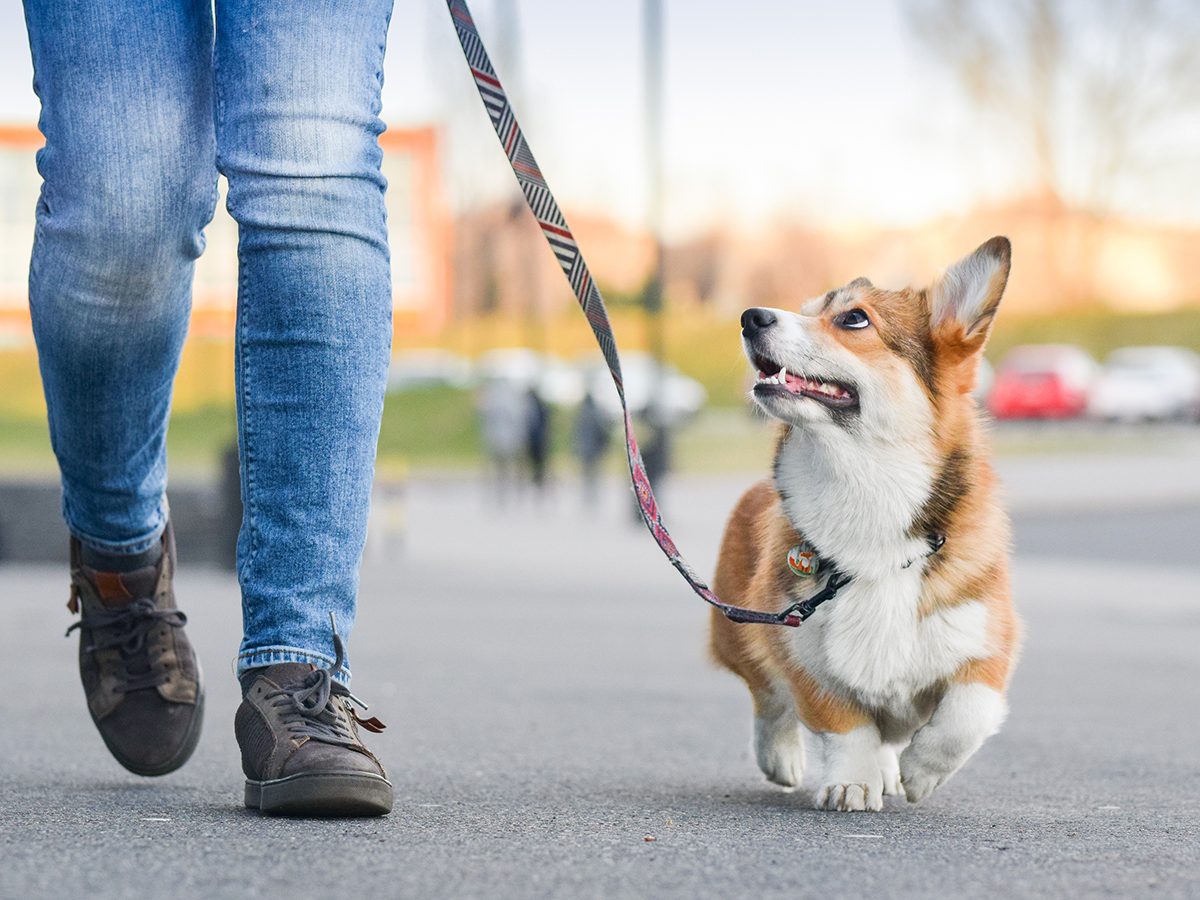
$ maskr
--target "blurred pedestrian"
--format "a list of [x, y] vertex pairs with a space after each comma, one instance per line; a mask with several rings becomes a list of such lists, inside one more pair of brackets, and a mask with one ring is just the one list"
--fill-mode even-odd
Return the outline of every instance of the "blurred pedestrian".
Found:
[[390, 283], [378, 112], [391, 0], [262, 2], [248, 0], [133, 2], [127, 0], [24, 0], [45, 144], [36, 159], [42, 177], [30, 277], [30, 307], [70, 535], [71, 609], [80, 615], [80, 673], [92, 719], [116, 760], [140, 775], [164, 775], [188, 761], [200, 735], [204, 703], [202, 674], [174, 597], [175, 551], [166, 497], [166, 433], [172, 386], [188, 323], [194, 265], [216, 202], [218, 171], [228, 182], [227, 207], [239, 226], [239, 286], [236, 349], [240, 484], [245, 509], [236, 545], [244, 628], [236, 666], [244, 696], [234, 724], [245, 772], [245, 805], [267, 812], [313, 815], [387, 813], [393, 788], [358, 732], [381, 727], [350, 712], [345, 645], [355, 622], [357, 588], [390, 349]]
[[600, 466], [611, 440], [611, 424], [590, 390], [585, 394], [577, 413], [573, 435], [573, 448], [580, 465], [584, 502], [592, 505], [597, 501]]
[[498, 501], [503, 505], [511, 492], [519, 488], [526, 435], [526, 400], [517, 385], [507, 379], [494, 379], [485, 383], [481, 390], [479, 404], [481, 430], [488, 458], [489, 478]]
[[532, 483], [537, 491], [542, 492], [546, 487], [551, 447], [551, 410], [541, 395], [536, 385], [531, 385], [526, 394], [525, 425], [525, 442]]
[[[641, 448], [643, 462], [648, 480], [655, 489], [660, 490], [670, 471], [672, 458], [671, 430], [668, 416], [661, 402], [654, 398], [642, 413], [641, 420], [645, 427], [647, 438]], [[633, 497], [633, 518], [636, 523], [642, 523], [642, 513], [636, 497]]]

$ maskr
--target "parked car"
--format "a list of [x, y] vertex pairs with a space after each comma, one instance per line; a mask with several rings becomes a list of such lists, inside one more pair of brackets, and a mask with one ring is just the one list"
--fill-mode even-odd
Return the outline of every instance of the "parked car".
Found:
[[524, 389], [536, 386], [543, 400], [556, 405], [572, 405], [582, 400], [584, 389], [581, 374], [559, 358], [539, 353], [529, 348], [503, 348], [487, 352], [480, 357], [476, 366], [476, 373], [481, 382], [504, 380]]
[[976, 401], [981, 405], [985, 405], [995, 381], [995, 370], [986, 358], [980, 358], [977, 371], [975, 388], [972, 393]]
[[[659, 416], [662, 423], [669, 426], [681, 424], [699, 412], [707, 401], [707, 391], [699, 382], [683, 374], [667, 363], [660, 368], [654, 358], [647, 353], [632, 351], [622, 355], [621, 364], [626, 400], [631, 411], [638, 416]], [[583, 364], [586, 370], [585, 383], [603, 410], [614, 418], [620, 419], [620, 404], [608, 370], [599, 357], [591, 357]]]
[[1111, 421], [1165, 420], [1179, 418], [1194, 419], [1200, 416], [1200, 356], [1186, 348], [1170, 346], [1136, 346], [1118, 349], [1111, 354], [1089, 394], [1088, 411], [1090, 416]]
[[1010, 351], [998, 368], [988, 400], [989, 409], [998, 419], [1044, 418], [1072, 418], [1083, 414], [1087, 407], [1089, 392], [1096, 373], [1096, 363], [1086, 352], [1074, 345], [1022, 345]]
[[389, 369], [388, 390], [408, 390], [439, 386], [462, 388], [469, 386], [472, 375], [472, 367], [470, 361], [449, 351], [437, 349], [400, 351], [393, 358]]

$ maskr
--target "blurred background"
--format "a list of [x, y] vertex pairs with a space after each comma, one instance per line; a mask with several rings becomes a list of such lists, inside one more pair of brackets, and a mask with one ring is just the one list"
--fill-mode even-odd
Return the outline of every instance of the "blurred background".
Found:
[[725, 0], [471, 0], [474, 14], [531, 142], [611, 307], [642, 444], [672, 533], [702, 577], [711, 575], [725, 519], [742, 490], [769, 473], [774, 429], [751, 412], [737, 316], [749, 305], [788, 306], [864, 275], [885, 287], [924, 282], [996, 233], [1013, 239], [1013, 270], [979, 387], [1015, 532], [1014, 596], [1028, 631], [1007, 725], [931, 803], [870, 819], [816, 817], [762, 782], [749, 749], [746, 691], [704, 660], [707, 614], [635, 520], [610, 384], [562, 275], [521, 199], [463, 62], [442, 0], [396, 0], [382, 108], [394, 279], [395, 345], [353, 647], [355, 688], [393, 728], [371, 741], [396, 777], [400, 812], [379, 824], [317, 822], [270, 832], [240, 810], [231, 717], [240, 697], [226, 666], [239, 642], [238, 585], [229, 569], [239, 513], [232, 467], [235, 228], [222, 209], [209, 229], [169, 432], [171, 499], [182, 564], [177, 587], [209, 679], [210, 728], [188, 770], [152, 784], [118, 772], [81, 711], [66, 627], [66, 540], [26, 304], [40, 140], [20, 3], [0, 3], [0, 597], [9, 612], [0, 647], [11, 683], [0, 699], [1, 895], [125, 894], [136, 872], [187, 897], [344, 888], [345, 867], [295, 866], [296, 852], [337, 853], [376, 894], [421, 896], [862, 896], [864, 885], [886, 884], [886, 896], [1200, 896], [1198, 731], [1200, 576], [1200, 4], [1193, 0]]
[[[652, 475], [673, 496], [701, 483], [739, 485], [766, 472], [773, 432], [750, 412], [736, 318], [747, 305], [789, 306], [862, 274], [887, 287], [922, 282], [993, 234], [1008, 234], [1015, 245], [1013, 272], [979, 389], [1012, 492], [1044, 499], [1047, 484], [1073, 490], [1085, 500], [1115, 489], [1121, 503], [1200, 503], [1188, 478], [1200, 439], [1200, 78], [1200, 6], [1189, 0], [855, 0], [840, 4], [632, 0], [563, 6], [546, 0], [476, 0], [474, 12], [536, 152], [610, 305]], [[380, 444], [373, 546], [403, 544], [421, 484], [460, 485], [484, 509], [551, 507], [588, 513], [606, 504], [630, 521], [615, 395], [568, 288], [522, 202], [482, 110], [440, 1], [399, 2], [392, 21], [383, 110], [395, 301], [394, 360]], [[36, 197], [37, 108], [19, 8], [0, 9], [0, 540], [0, 560], [58, 558], [55, 478], [27, 309], [26, 283]], [[170, 437], [173, 504], [192, 557], [227, 564], [236, 504], [231, 475], [236, 228], [219, 208], [196, 279], [191, 334], [178, 379]], [[723, 508], [704, 512], [718, 528]]]

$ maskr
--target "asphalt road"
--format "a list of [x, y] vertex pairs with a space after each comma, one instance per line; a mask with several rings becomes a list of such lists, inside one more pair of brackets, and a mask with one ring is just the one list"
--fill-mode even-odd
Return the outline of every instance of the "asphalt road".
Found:
[[[1196, 548], [1200, 507], [1072, 512], [1066, 506], [1019, 518], [1015, 588], [1029, 636], [1013, 688], [1011, 720], [955, 779], [919, 808], [892, 801], [880, 815], [820, 813], [761, 780], [749, 751], [749, 700], [738, 682], [708, 665], [703, 652], [705, 612], [643, 534], [631, 527], [623, 497], [609, 496], [598, 515], [584, 515], [572, 491], [544, 504], [495, 511], [470, 484], [419, 484], [407, 498], [402, 542], [398, 511], [382, 512], [364, 572], [360, 618], [352, 643], [356, 690], [391, 727], [373, 742], [397, 783], [397, 810], [384, 820], [298, 822], [262, 819], [240, 807], [241, 781], [231, 722], [238, 697], [229, 667], [239, 632], [236, 585], [220, 573], [185, 567], [178, 586], [210, 681], [207, 731], [190, 766], [157, 781], [129, 776], [109, 758], [88, 720], [74, 670], [74, 640], [64, 640], [66, 577], [58, 568], [1, 567], [3, 691], [0, 695], [0, 896], [7, 898], [292, 896], [531, 897], [663, 897], [1200, 896], [1200, 584]], [[665, 498], [677, 539], [701, 571], [709, 571], [722, 522], [738, 483], [678, 482]], [[1158, 557], [1131, 552], [1125, 536], [1161, 527]]]

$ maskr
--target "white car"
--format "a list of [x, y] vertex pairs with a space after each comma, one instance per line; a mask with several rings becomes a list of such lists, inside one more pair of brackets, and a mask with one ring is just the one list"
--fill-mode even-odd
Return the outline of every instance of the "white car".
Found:
[[[688, 420], [702, 409], [707, 400], [707, 391], [698, 381], [682, 374], [672, 366], [664, 364], [660, 369], [653, 357], [646, 353], [633, 351], [621, 356], [621, 365], [627, 405], [634, 414], [648, 418], [657, 418], [664, 425], [673, 426]], [[620, 418], [620, 402], [608, 370], [601, 358], [593, 357], [583, 364], [587, 371], [584, 382], [602, 409], [616, 420]]]
[[476, 373], [481, 382], [507, 381], [523, 390], [536, 386], [540, 395], [546, 402], [556, 405], [573, 405], [583, 399], [584, 387], [580, 374], [560, 359], [525, 348], [504, 348], [490, 351], [480, 357], [476, 366]]
[[986, 358], [980, 358], [978, 364], [975, 387], [972, 393], [977, 402], [981, 405], [985, 405], [995, 380], [995, 370]]
[[1200, 413], [1200, 356], [1186, 348], [1170, 346], [1140, 346], [1117, 349], [1107, 360], [1100, 376], [1089, 393], [1088, 414], [1093, 417], [1113, 421], [1161, 420], [1182, 418], [1195, 419]]

